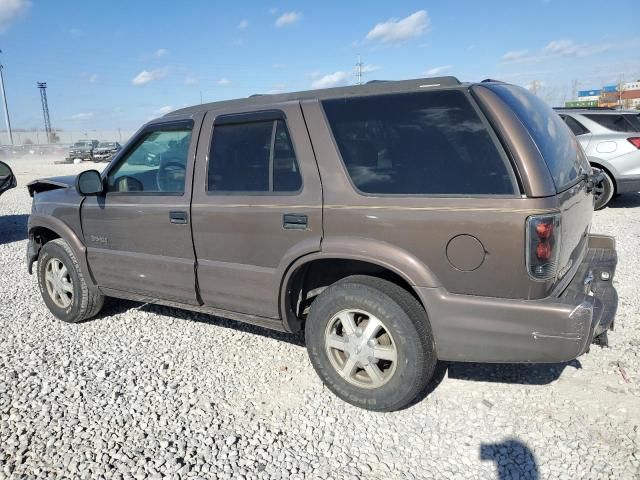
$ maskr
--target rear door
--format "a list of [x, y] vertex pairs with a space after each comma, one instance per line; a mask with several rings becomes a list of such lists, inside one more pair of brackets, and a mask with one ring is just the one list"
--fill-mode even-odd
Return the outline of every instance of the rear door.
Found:
[[189, 212], [193, 167], [201, 116], [197, 118], [151, 124], [144, 128], [118, 159], [104, 174], [106, 193], [101, 196], [87, 197], [82, 204], [81, 220], [90, 269], [99, 286], [120, 291], [133, 292], [156, 298], [197, 305], [194, 268], [195, 260], [191, 235]]
[[197, 269], [199, 291], [205, 305], [237, 312], [273, 318], [279, 318], [278, 297], [281, 279], [288, 265], [300, 256], [319, 250], [322, 236], [322, 193], [317, 166], [299, 103], [292, 102], [274, 107], [229, 113], [208, 112], [201, 137], [195, 175], [192, 207], [193, 237], [198, 264]]
[[494, 91], [514, 112], [526, 128], [539, 150], [548, 168], [556, 188], [559, 209], [561, 213], [561, 231], [560, 240], [561, 246], [558, 269], [559, 277], [578, 261], [586, 246], [587, 234], [591, 224], [594, 207], [594, 196], [587, 188], [587, 176], [590, 172], [590, 167], [582, 149], [579, 145], [577, 139], [555, 111], [542, 100], [525, 89], [514, 85], [498, 84], [489, 84], [488, 88]]

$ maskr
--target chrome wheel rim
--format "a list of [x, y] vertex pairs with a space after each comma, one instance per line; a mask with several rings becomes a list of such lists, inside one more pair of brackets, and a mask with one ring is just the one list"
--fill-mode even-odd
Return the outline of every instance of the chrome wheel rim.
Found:
[[51, 258], [45, 266], [45, 284], [49, 296], [56, 305], [62, 309], [69, 307], [73, 301], [73, 281], [66, 266], [58, 258]]
[[381, 387], [389, 381], [395, 372], [398, 354], [396, 344], [391, 334], [382, 321], [375, 316], [365, 311], [357, 309], [346, 309], [335, 314], [328, 323], [325, 332], [325, 349], [331, 364], [338, 374], [348, 382], [358, 387], [370, 389]]

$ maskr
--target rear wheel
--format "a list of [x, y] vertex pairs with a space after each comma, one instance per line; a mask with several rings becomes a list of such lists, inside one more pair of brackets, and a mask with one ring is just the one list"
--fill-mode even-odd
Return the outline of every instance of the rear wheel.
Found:
[[614, 195], [615, 191], [615, 186], [613, 181], [611, 177], [608, 173], [603, 170], [603, 174], [604, 176], [602, 181], [595, 185], [594, 189], [595, 203], [595, 209], [599, 210], [605, 207], [610, 201]]
[[96, 315], [102, 308], [104, 301], [104, 295], [87, 283], [83, 275], [76, 257], [69, 245], [63, 239], [56, 239], [45, 244], [39, 254], [37, 270], [39, 286], [44, 302], [54, 316], [63, 321], [71, 323], [76, 323]]
[[305, 327], [306, 342], [311, 361], [316, 371], [328, 388], [339, 397], [352, 404], [367, 409], [381, 411], [393, 411], [409, 406], [427, 386], [436, 364], [435, 346], [426, 313], [420, 304], [409, 292], [390, 282], [373, 277], [361, 276], [351, 276], [329, 287], [312, 303]]

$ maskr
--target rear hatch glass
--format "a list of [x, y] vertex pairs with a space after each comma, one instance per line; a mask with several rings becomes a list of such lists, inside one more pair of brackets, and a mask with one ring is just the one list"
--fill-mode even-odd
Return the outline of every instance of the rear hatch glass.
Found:
[[511, 108], [525, 127], [536, 144], [549, 169], [555, 183], [561, 218], [560, 250], [558, 259], [557, 280], [559, 280], [570, 271], [572, 266], [579, 262], [586, 248], [588, 234], [593, 214], [593, 194], [583, 188], [569, 189], [587, 177], [586, 173], [590, 172], [590, 166], [576, 138], [558, 114], [542, 100], [523, 88], [511, 85], [490, 84], [490, 88]]
[[590, 170], [587, 160], [574, 135], [554, 110], [541, 99], [524, 88], [512, 85], [500, 84], [487, 84], [514, 112], [526, 128], [537, 146], [549, 169], [554, 181], [557, 193], [563, 191], [579, 181]]

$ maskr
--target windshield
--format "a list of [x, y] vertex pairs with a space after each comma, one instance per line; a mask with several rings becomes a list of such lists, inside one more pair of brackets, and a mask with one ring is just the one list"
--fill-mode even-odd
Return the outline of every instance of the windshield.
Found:
[[115, 143], [109, 142], [103, 142], [98, 145], [99, 148], [110, 148], [115, 147]]
[[487, 84], [488, 88], [495, 92], [514, 112], [525, 127], [536, 144], [553, 178], [557, 191], [560, 192], [566, 189], [576, 182], [581, 176], [589, 171], [589, 166], [585, 156], [574, 135], [557, 113], [541, 99], [524, 88], [512, 85], [500, 84]]

